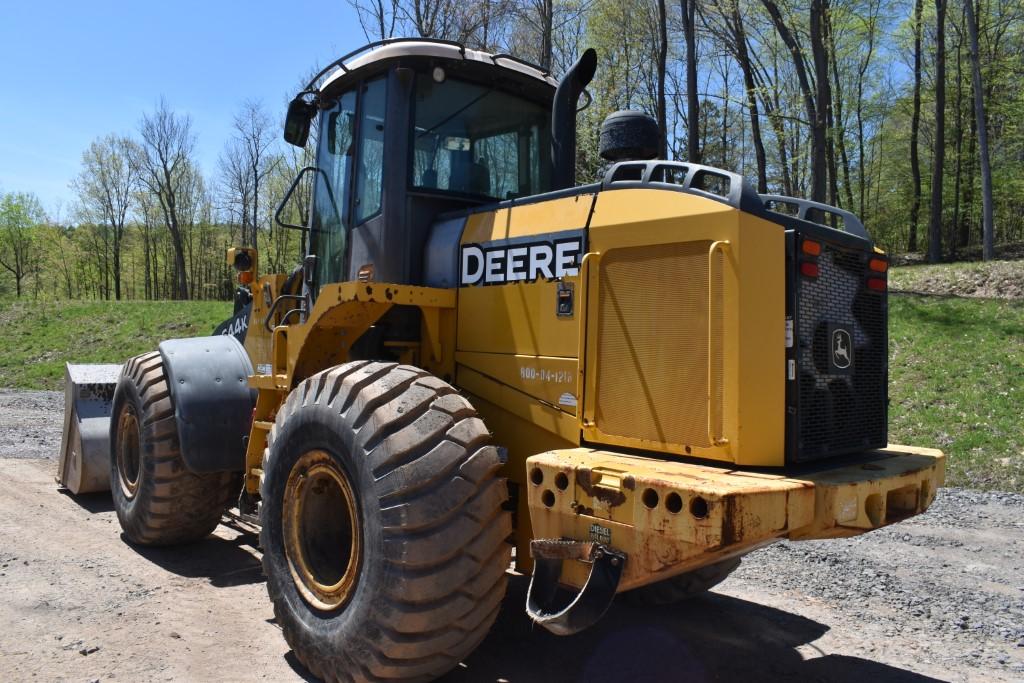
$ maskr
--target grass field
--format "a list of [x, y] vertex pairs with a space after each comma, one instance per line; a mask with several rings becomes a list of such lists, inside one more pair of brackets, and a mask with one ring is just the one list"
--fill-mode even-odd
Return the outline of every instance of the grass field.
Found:
[[[1024, 491], [1024, 299], [982, 298], [978, 291], [993, 287], [998, 295], [1024, 279], [1024, 260], [993, 265], [916, 266], [894, 269], [891, 280], [892, 287], [926, 294], [893, 293], [890, 299], [890, 438], [891, 442], [942, 448], [949, 456], [948, 483], [976, 488]], [[4, 340], [0, 352], [0, 387], [62, 389], [64, 362], [116, 362], [153, 348], [164, 338], [207, 334], [231, 313], [229, 302], [78, 302], [16, 303], [0, 301], [0, 325]]]
[[193, 301], [187, 302], [159, 302], [126, 301], [118, 302], [81, 301], [63, 302], [0, 301], [0, 329], [2, 333], [0, 352], [0, 387], [63, 390], [64, 362], [96, 363], [121, 362], [130, 357], [153, 349], [164, 339], [210, 334], [216, 325], [231, 315], [232, 305], [228, 302]]
[[1024, 491], [1024, 301], [956, 298], [924, 295], [895, 294], [890, 297], [890, 442], [942, 448], [949, 456], [947, 483], [975, 488]]

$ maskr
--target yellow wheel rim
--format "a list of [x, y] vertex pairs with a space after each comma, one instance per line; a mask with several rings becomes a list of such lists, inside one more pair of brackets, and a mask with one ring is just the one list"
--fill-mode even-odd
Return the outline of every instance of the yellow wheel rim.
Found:
[[140, 426], [133, 407], [128, 406], [120, 414], [118, 428], [118, 440], [116, 452], [116, 457], [119, 483], [124, 494], [128, 498], [132, 498], [137, 490], [139, 482], [141, 465], [140, 450]]
[[285, 550], [293, 580], [300, 594], [313, 607], [326, 611], [338, 609], [346, 603], [354, 589], [361, 558], [361, 533], [356, 498], [347, 476], [328, 453], [314, 449], [300, 457], [290, 472], [284, 494], [282, 517]]

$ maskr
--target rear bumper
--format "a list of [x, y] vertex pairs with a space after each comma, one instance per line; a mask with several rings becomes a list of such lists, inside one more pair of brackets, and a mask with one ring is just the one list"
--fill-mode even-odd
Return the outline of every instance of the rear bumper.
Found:
[[[944, 455], [938, 450], [892, 446], [837, 463], [823, 463], [800, 471], [776, 474], [653, 459], [584, 448], [549, 451], [527, 459], [528, 500], [534, 538], [563, 538], [603, 543], [628, 555], [619, 591], [651, 583], [731, 556], [740, 555], [781, 538], [796, 540], [832, 538], [856, 535], [918, 514], [928, 508], [944, 478]], [[560, 582], [577, 587], [584, 585], [590, 568], [582, 562], [565, 562]]]

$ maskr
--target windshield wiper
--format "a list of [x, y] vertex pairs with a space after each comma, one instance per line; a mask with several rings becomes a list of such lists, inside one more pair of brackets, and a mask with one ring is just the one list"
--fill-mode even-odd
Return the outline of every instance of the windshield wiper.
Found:
[[475, 98], [462, 107], [452, 113], [448, 116], [427, 129], [417, 137], [423, 137], [430, 133], [451, 120], [487, 96], [493, 93], [495, 89], [491, 89], [486, 91]]

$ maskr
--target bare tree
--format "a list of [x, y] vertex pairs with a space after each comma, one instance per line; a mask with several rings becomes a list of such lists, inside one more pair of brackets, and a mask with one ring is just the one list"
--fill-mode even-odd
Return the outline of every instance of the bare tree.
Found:
[[122, 247], [127, 216], [132, 203], [132, 193], [136, 183], [138, 170], [130, 161], [136, 154], [135, 143], [126, 137], [108, 135], [92, 142], [82, 156], [83, 169], [72, 182], [72, 187], [77, 193], [83, 209], [92, 221], [104, 224], [111, 234], [112, 273], [115, 299], [120, 300], [122, 296]]
[[369, 41], [383, 40], [393, 37], [400, 17], [400, 0], [347, 0], [348, 3], [356, 12], [365, 37]]
[[988, 260], [994, 259], [994, 238], [991, 167], [990, 162], [982, 79], [980, 67], [978, 40], [978, 21], [973, 5], [974, 0], [964, 0], [970, 41], [970, 57], [972, 69], [972, 79], [974, 98], [974, 108], [980, 160], [983, 214], [983, 259]]
[[143, 116], [140, 126], [142, 142], [133, 161], [136, 165], [141, 183], [158, 201], [164, 222], [170, 233], [175, 257], [175, 296], [180, 299], [189, 299], [186, 262], [179, 203], [184, 184], [188, 179], [195, 142], [191, 120], [188, 115], [180, 116], [171, 110], [162, 97], [154, 112]]
[[219, 175], [218, 184], [223, 206], [229, 217], [227, 221], [232, 242], [238, 237], [244, 245], [248, 234], [246, 227], [250, 224], [249, 212], [252, 205], [252, 177], [245, 162], [245, 155], [243, 147], [237, 140], [232, 139], [227, 142], [218, 159]]
[[262, 200], [266, 192], [263, 186], [266, 178], [272, 171], [279, 158], [272, 154], [272, 148], [276, 140], [275, 129], [261, 102], [247, 101], [234, 119], [234, 133], [220, 157], [221, 185], [229, 204], [234, 208], [240, 220], [242, 244], [255, 246], [262, 221], [260, 212]]

